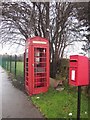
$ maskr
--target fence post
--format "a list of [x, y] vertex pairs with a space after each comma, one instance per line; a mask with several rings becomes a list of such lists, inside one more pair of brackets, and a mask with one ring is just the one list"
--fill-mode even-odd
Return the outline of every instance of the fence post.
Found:
[[4, 65], [3, 63], [4, 70], [5, 68], [5, 55], [3, 61]]
[[8, 69], [9, 67], [9, 56], [7, 56], [7, 70], [10, 70]]
[[5, 55], [4, 62], [4, 69], [6, 69], [6, 57]]
[[5, 55], [5, 68], [7, 71], [7, 52]]
[[11, 66], [12, 56], [10, 54], [10, 74], [11, 72]]
[[6, 63], [7, 67], [6, 68], [8, 72], [8, 54], [6, 57], [6, 61], [7, 65]]
[[17, 65], [17, 55], [15, 55], [15, 75], [16, 77], [16, 73]]

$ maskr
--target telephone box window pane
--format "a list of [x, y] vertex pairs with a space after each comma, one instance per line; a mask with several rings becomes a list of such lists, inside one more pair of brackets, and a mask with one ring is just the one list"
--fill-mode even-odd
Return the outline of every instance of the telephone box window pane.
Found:
[[28, 58], [26, 58], [26, 62], [28, 62]]
[[26, 49], [26, 58], [28, 58], [28, 49]]
[[46, 85], [46, 64], [47, 66], [46, 61], [46, 48], [34, 48], [34, 77], [35, 85], [34, 86], [35, 88], [40, 87], [45, 87]]

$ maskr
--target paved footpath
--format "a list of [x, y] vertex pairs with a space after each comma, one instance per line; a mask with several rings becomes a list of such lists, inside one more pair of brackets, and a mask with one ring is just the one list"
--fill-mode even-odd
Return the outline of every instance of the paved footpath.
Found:
[[[43, 118], [43, 117], [39, 111], [37, 109], [32, 103], [31, 101], [28, 101], [28, 97], [21, 91], [14, 87], [13, 86], [9, 80], [8, 81], [8, 76], [5, 70], [0, 67], [0, 112], [2, 108], [2, 118]], [[1, 117], [1, 111], [0, 113], [0, 119]]]

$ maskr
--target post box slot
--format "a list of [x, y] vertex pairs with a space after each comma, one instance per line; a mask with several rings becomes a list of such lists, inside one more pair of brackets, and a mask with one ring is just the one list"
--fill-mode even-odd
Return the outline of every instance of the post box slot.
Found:
[[78, 62], [77, 59], [71, 59], [70, 62], [70, 67], [77, 67], [78, 66]]
[[71, 62], [77, 62], [77, 60], [73, 59], [71, 60], [69, 61]]

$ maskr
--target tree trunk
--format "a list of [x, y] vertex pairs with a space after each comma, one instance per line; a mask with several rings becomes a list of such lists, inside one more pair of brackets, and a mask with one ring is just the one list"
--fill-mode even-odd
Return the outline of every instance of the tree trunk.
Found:
[[55, 55], [55, 53], [52, 58], [51, 71], [51, 77], [55, 79], [56, 77], [57, 69], [57, 65]]
[[49, 21], [50, 23], [49, 18], [49, 2], [47, 2], [45, 3], [46, 7], [46, 29], [45, 36], [49, 41]]

